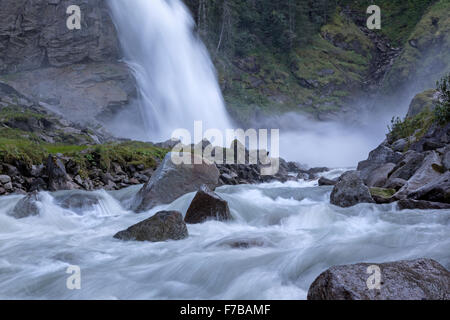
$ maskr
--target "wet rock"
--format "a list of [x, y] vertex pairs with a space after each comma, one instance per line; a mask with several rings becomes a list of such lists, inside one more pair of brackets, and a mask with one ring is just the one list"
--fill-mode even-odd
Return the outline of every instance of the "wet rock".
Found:
[[185, 222], [189, 224], [195, 224], [202, 223], [208, 220], [212, 220], [225, 221], [233, 219], [231, 215], [227, 201], [223, 200], [219, 195], [212, 191], [204, 184], [197, 193], [190, 205], [187, 211], [185, 218]]
[[341, 176], [338, 183], [335, 185], [333, 190], [331, 194], [330, 203], [342, 207], [350, 207], [360, 203], [375, 203], [370, 193], [369, 189], [364, 183], [360, 176], [359, 171], [348, 171]]
[[368, 288], [367, 283], [369, 275], [368, 272], [368, 267], [375, 264], [362, 263], [351, 265], [335, 266], [322, 273], [311, 285], [308, 292], [308, 300], [445, 300], [450, 299], [450, 272], [437, 262], [430, 259], [416, 259], [418, 260], [392, 262], [386, 263], [376, 264], [381, 269], [381, 284], [380, 290]]
[[392, 178], [394, 179], [389, 179], [384, 186], [384, 188], [390, 189], [394, 189], [398, 191], [400, 189], [405, 185], [407, 181], [403, 179], [399, 178]]
[[11, 177], [7, 175], [0, 175], [0, 182], [1, 184], [5, 184], [11, 182]]
[[389, 175], [395, 167], [396, 165], [393, 163], [387, 163], [370, 172], [370, 173], [365, 181], [367, 186], [372, 187], [383, 187], [387, 180]]
[[219, 171], [215, 165], [207, 161], [192, 154], [183, 154], [191, 164], [175, 164], [172, 160], [173, 153], [168, 153], [161, 164], [152, 176], [150, 180], [146, 183], [136, 196], [133, 202], [132, 208], [138, 212], [149, 210], [157, 205], [170, 203], [187, 193], [197, 191], [203, 184], [207, 185], [210, 189], [215, 189], [219, 182]]
[[412, 209], [427, 210], [431, 210], [450, 209], [450, 204], [446, 203], [435, 202], [420, 200], [405, 199], [397, 202], [398, 211], [399, 210]]
[[407, 139], [403, 138], [404, 139], [400, 139], [394, 142], [391, 147], [392, 147], [393, 150], [397, 152], [404, 152], [409, 143]]
[[361, 161], [358, 165], [357, 170], [361, 172], [360, 177], [366, 182], [372, 172], [387, 163], [391, 163], [396, 164], [400, 161], [403, 156], [401, 153], [393, 151], [392, 149], [384, 145], [380, 145], [380, 146], [370, 152], [368, 159], [364, 161]]
[[9, 214], [11, 216], [17, 219], [20, 219], [25, 218], [31, 216], [35, 216], [39, 215], [39, 207], [37, 203], [39, 200], [39, 194], [36, 192], [34, 192], [29, 194], [20, 200], [19, 201], [14, 208]]
[[439, 155], [434, 151], [430, 151], [420, 167], [401, 189], [397, 193], [395, 196], [399, 199], [404, 199], [410, 194], [418, 190], [424, 186], [440, 178], [441, 175], [440, 168], [442, 168], [442, 164]]
[[188, 237], [188, 231], [182, 215], [180, 212], [174, 211], [162, 211], [157, 213], [152, 217], [128, 228], [127, 230], [121, 231], [114, 236], [114, 238], [122, 240], [128, 240], [144, 241], [157, 242], [171, 240], [181, 240]]
[[427, 184], [420, 188], [416, 191], [408, 195], [408, 198], [413, 199], [420, 200], [424, 200], [436, 202], [450, 203], [450, 172], [448, 171], [437, 179]]
[[67, 183], [68, 179], [65, 167], [62, 161], [57, 156], [49, 155], [47, 162], [46, 169], [48, 177], [48, 189], [51, 191], [64, 190], [69, 188]]
[[91, 209], [95, 206], [99, 204], [99, 196], [85, 192], [81, 192], [79, 193], [72, 193], [67, 195], [56, 197], [57, 202], [59, 203], [62, 208], [68, 209], [81, 214], [85, 211]]
[[409, 180], [420, 167], [422, 165], [425, 155], [412, 150], [406, 152], [400, 161], [394, 169], [389, 180], [398, 178], [406, 180]]
[[319, 186], [335, 186], [338, 182], [338, 180], [336, 179], [332, 180], [324, 177], [321, 177], [318, 181]]

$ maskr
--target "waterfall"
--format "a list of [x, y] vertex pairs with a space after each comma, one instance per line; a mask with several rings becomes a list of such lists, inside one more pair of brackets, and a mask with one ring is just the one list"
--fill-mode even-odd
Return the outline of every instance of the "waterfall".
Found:
[[109, 4], [112, 15], [125, 56], [125, 60], [134, 72], [140, 96], [139, 107], [149, 140], [160, 141], [169, 139], [174, 130], [180, 128], [188, 129], [192, 133], [194, 121], [202, 119], [205, 130], [212, 128], [223, 130], [231, 127], [213, 65], [206, 48], [193, 31], [195, 24], [188, 9], [181, 0], [135, 0], [131, 1], [117, 0], [110, 0]]

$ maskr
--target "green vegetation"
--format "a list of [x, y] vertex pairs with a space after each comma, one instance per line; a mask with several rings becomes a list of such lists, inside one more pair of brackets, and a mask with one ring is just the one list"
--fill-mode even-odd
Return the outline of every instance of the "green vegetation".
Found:
[[450, 1], [445, 0], [432, 1], [432, 5], [428, 8], [420, 21], [416, 24], [411, 21], [410, 25], [415, 27], [405, 42], [403, 51], [395, 63], [387, 77], [384, 90], [388, 93], [399, 89], [399, 85], [406, 85], [414, 84], [424, 88], [433, 86], [435, 80], [440, 78], [446, 73], [450, 71], [450, 14]]
[[143, 165], [145, 169], [151, 168], [155, 168], [157, 164], [157, 159], [162, 159], [168, 151], [154, 146], [148, 143], [132, 141], [119, 143], [110, 143], [93, 146], [58, 144], [51, 144], [32, 141], [26, 138], [16, 138], [12, 139], [3, 136], [3, 131], [0, 130], [0, 162], [16, 165], [18, 160], [27, 166], [44, 164], [49, 154], [60, 154], [69, 157], [79, 165], [81, 175], [86, 175], [90, 168], [98, 168], [106, 172], [110, 170], [113, 162], [117, 163], [124, 166], [129, 165]]
[[[389, 131], [388, 136], [389, 140], [393, 142], [399, 139], [408, 138], [414, 135], [415, 139], [420, 139], [426, 133], [433, 123], [439, 123], [441, 126], [447, 124], [450, 120], [450, 73], [437, 82], [437, 90], [439, 93], [439, 101], [433, 102], [433, 95], [430, 95], [430, 90], [418, 95], [420, 100], [428, 97], [429, 101], [428, 102], [424, 101], [421, 106], [422, 110], [418, 114], [414, 114], [411, 116], [406, 116], [403, 120], [398, 117], [394, 117], [391, 121], [391, 125], [388, 127]], [[413, 109], [418, 112], [419, 110], [416, 105], [412, 104], [410, 111]], [[437, 92], [433, 90], [432, 92]]]
[[446, 75], [439, 81], [437, 83], [437, 89], [439, 93], [439, 100], [436, 106], [435, 111], [435, 118], [442, 126], [450, 121], [450, 72]]
[[396, 190], [395, 189], [391, 189], [372, 187], [374, 188], [370, 188], [370, 192], [372, 196], [376, 196], [387, 199], [392, 197], [396, 192]]

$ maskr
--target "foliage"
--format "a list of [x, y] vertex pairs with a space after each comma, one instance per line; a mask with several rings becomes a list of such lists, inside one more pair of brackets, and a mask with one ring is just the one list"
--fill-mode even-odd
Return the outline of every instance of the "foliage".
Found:
[[443, 125], [450, 121], [450, 73], [449, 73], [440, 80], [436, 84], [439, 94], [439, 101], [435, 109], [435, 117], [438, 122]]

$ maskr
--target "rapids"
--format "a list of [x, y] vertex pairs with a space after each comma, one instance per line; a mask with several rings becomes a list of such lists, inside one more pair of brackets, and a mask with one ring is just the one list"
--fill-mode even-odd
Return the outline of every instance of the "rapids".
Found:
[[[88, 194], [98, 198], [98, 203], [80, 210], [66, 209], [60, 206], [61, 199], [70, 194], [78, 194], [82, 191], [64, 191], [40, 194], [40, 215], [19, 220], [6, 215], [22, 196], [0, 196], [0, 299], [305, 299], [309, 285], [323, 271], [333, 265], [361, 262], [382, 262], [423, 257], [434, 258], [446, 267], [450, 268], [450, 210], [438, 211], [397, 211], [394, 205], [362, 204], [345, 210], [329, 204], [330, 187], [318, 187], [316, 182], [293, 182], [219, 187], [217, 192], [228, 201], [235, 220], [227, 223], [212, 221], [197, 225], [188, 225], [189, 236], [186, 240], [155, 243], [125, 242], [112, 238], [115, 233], [147, 218], [163, 209], [175, 209], [185, 214], [194, 194], [187, 194], [168, 205], [140, 214], [127, 211], [124, 205], [138, 190], [139, 186], [113, 192], [95, 191]], [[81, 290], [70, 290], [66, 288], [67, 269], [71, 264], [81, 267]], [[326, 175], [338, 176], [342, 171], [337, 170]]]

